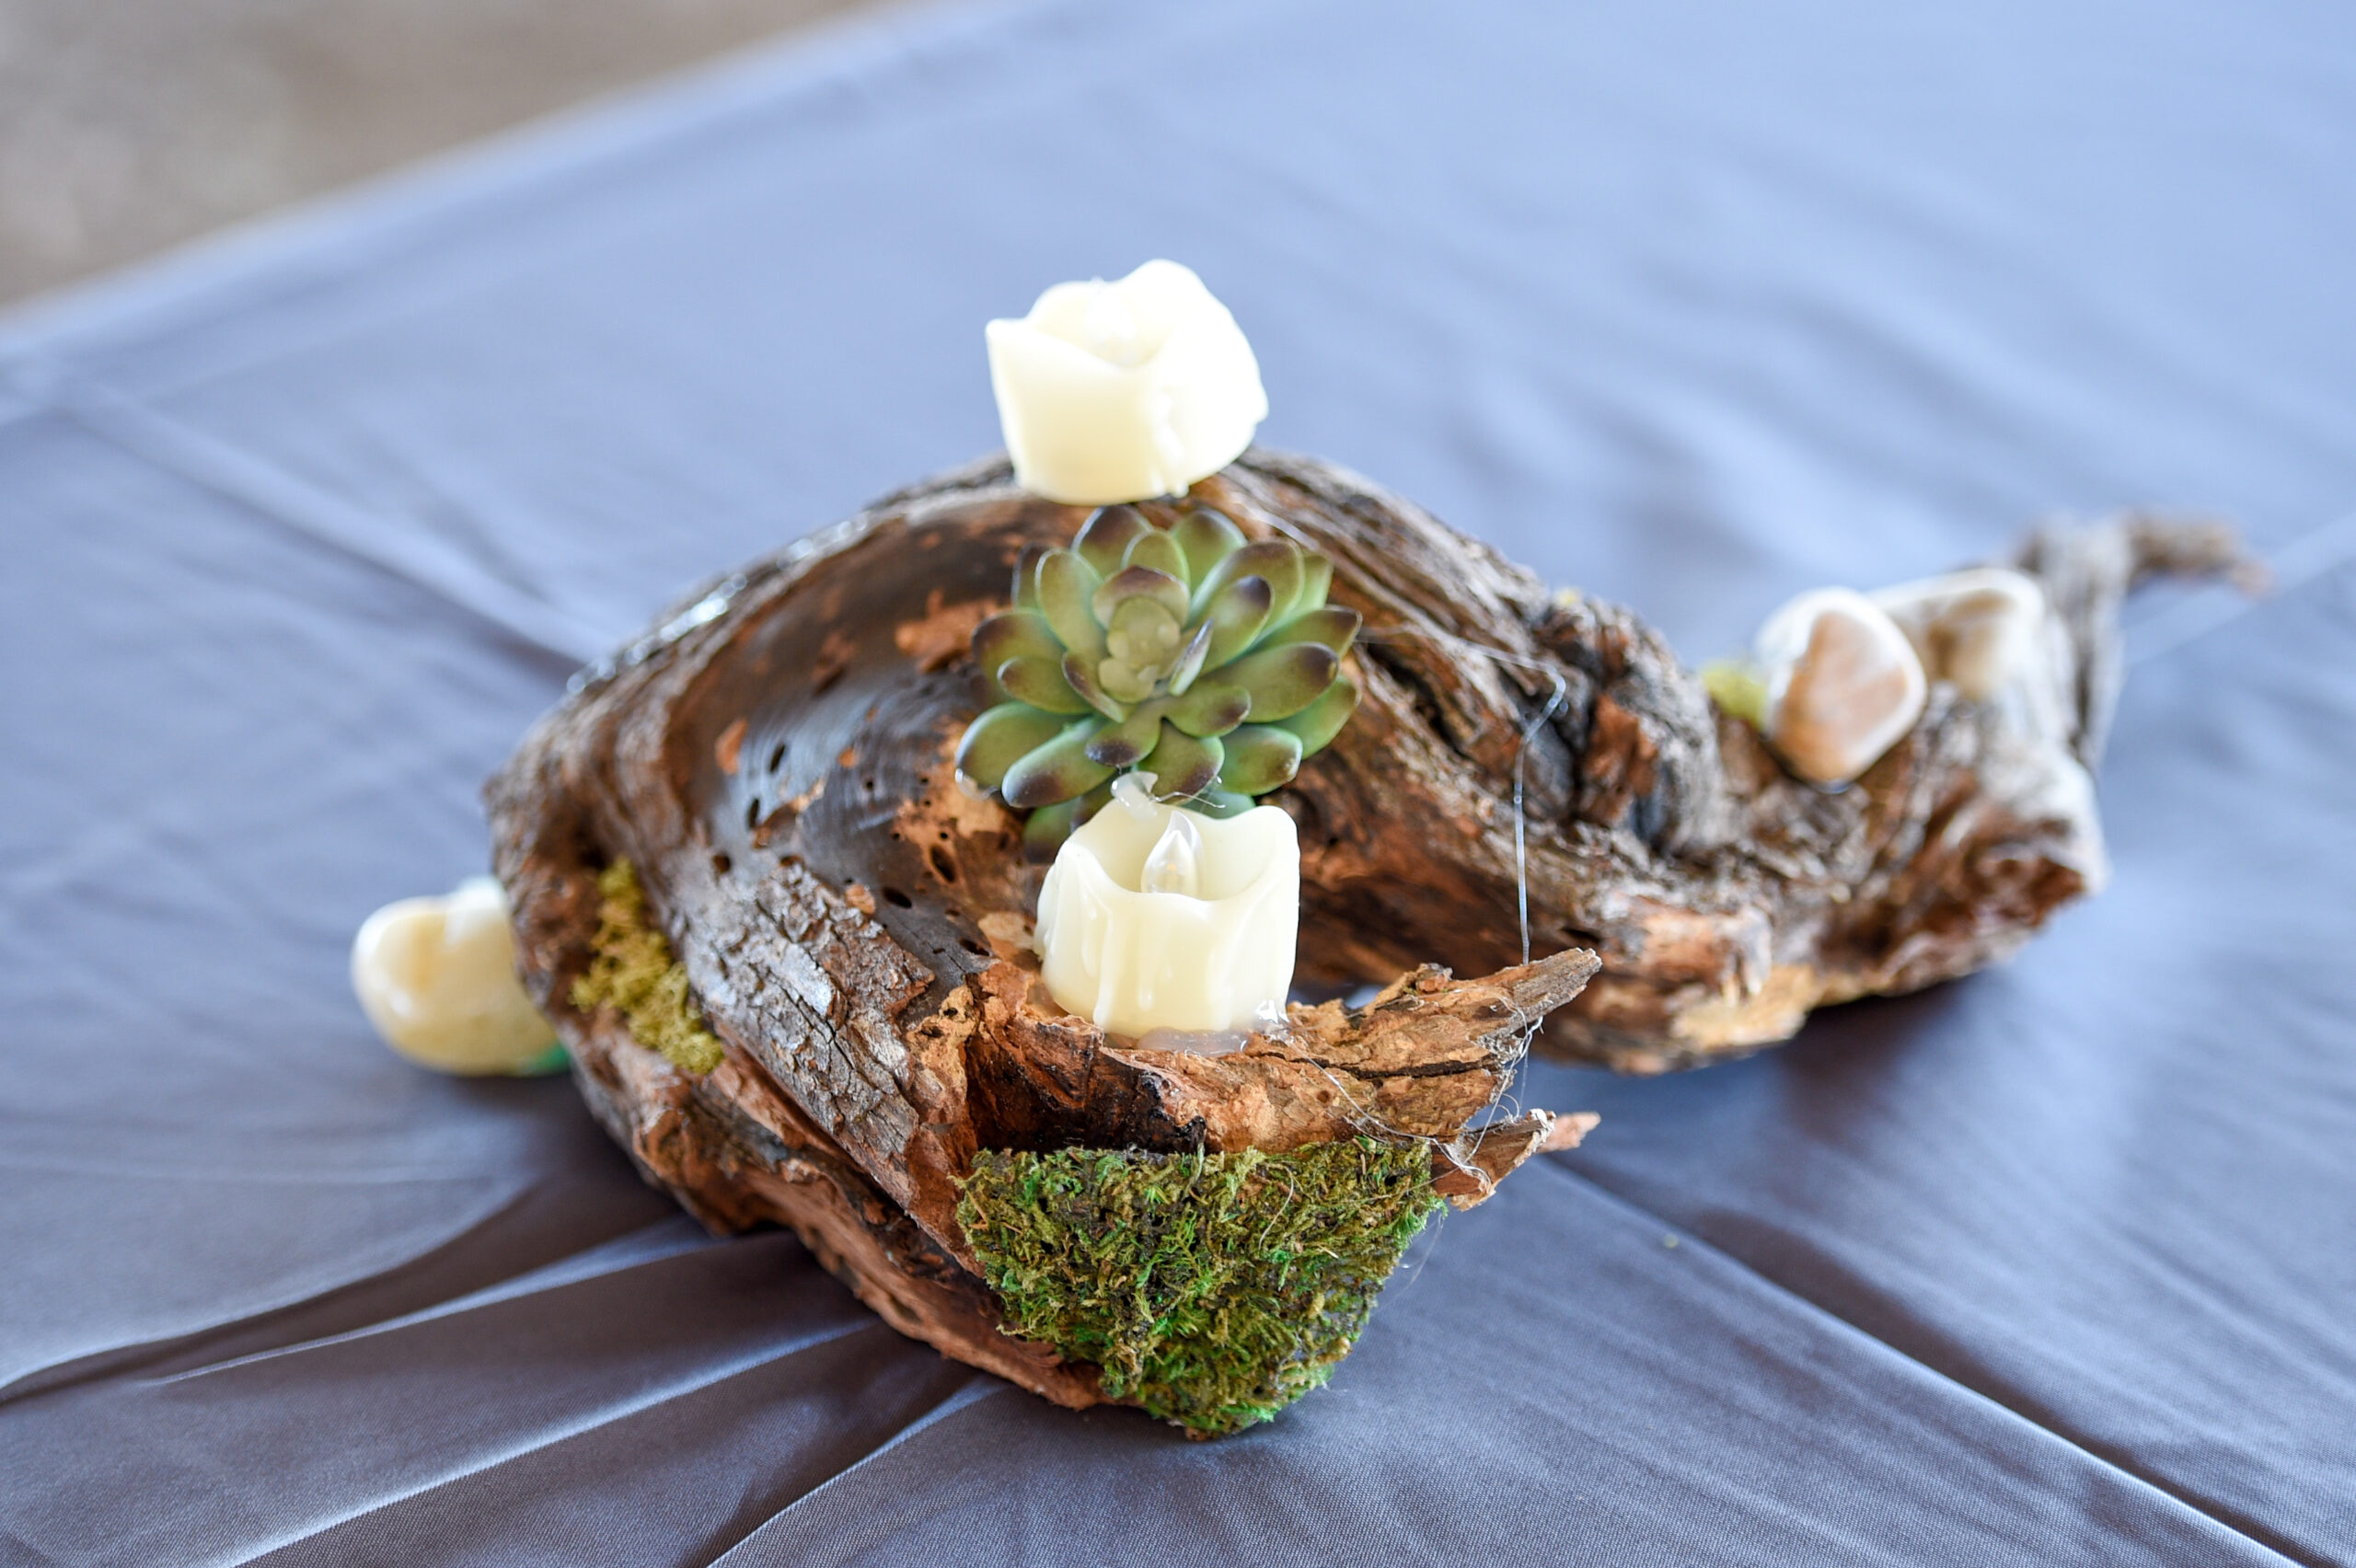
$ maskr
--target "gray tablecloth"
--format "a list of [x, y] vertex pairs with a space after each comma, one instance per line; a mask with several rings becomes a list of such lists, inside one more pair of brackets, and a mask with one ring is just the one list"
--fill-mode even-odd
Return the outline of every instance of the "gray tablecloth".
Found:
[[[901, 14], [706, 75], [0, 322], [0, 1562], [32, 1563], [1608, 1562], [1612, 1563], [2356, 1563], [2356, 13], [2327, 4], [1593, 0], [1576, 6], [1057, 1]], [[2281, 591], [2249, 609], [2220, 592], [2145, 601], [2104, 791], [2118, 878], [2004, 969], [1909, 999], [1836, 1009], [1773, 1055], [1663, 1081], [1536, 1067], [1524, 1098], [1605, 1113], [1587, 1148], [1542, 1161], [1422, 1245], [1330, 1389], [1238, 1439], [1196, 1446], [1128, 1411], [1068, 1414], [894, 1335], [781, 1234], [714, 1243], [640, 1183], [562, 1081], [458, 1083], [407, 1067], [373, 1043], [344, 983], [345, 944], [369, 909], [483, 867], [478, 786], [567, 676], [688, 582], [996, 444], [978, 328], [1058, 278], [1120, 272], [1155, 254], [1194, 264], [1253, 336], [1275, 407], [1263, 438], [1361, 468], [1557, 579], [1636, 605], [1699, 660], [1803, 585], [1899, 580], [1987, 554], [2043, 512], [2162, 500], [2233, 513], [2278, 564]]]

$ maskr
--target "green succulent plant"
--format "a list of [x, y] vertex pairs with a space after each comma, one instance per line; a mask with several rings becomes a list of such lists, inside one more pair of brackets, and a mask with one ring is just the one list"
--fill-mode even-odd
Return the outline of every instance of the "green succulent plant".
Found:
[[1302, 758], [1327, 744], [1354, 711], [1359, 694], [1339, 666], [1361, 624], [1357, 612], [1327, 604], [1332, 562], [1283, 537], [1249, 543], [1231, 520], [1211, 508], [1188, 508], [1165, 530], [1127, 504], [1098, 509], [1068, 548], [1028, 548], [1015, 569], [1011, 607], [977, 626], [971, 645], [988, 684], [991, 704], [967, 727], [955, 756], [961, 778], [1030, 814], [1025, 839], [1034, 849], [1050, 849], [1110, 798], [1111, 780], [1133, 767], [1154, 774], [1156, 794], [1215, 814], [1230, 814], [1293, 778]]

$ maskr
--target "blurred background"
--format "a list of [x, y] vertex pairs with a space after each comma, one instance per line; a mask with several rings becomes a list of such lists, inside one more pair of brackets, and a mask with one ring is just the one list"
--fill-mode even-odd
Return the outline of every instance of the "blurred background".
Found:
[[223, 225], [749, 42], [877, 2], [873, 0], [0, 0], [0, 306], [143, 257]]

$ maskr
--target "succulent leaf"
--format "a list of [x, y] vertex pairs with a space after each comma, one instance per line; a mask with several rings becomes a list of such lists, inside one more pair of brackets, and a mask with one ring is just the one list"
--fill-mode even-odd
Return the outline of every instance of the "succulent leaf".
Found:
[[1212, 637], [1205, 662], [1209, 668], [1221, 667], [1250, 648], [1267, 625], [1275, 596], [1265, 578], [1252, 575], [1227, 582], [1213, 593], [1203, 609], [1203, 624], [1211, 628]]
[[1253, 718], [1264, 722], [1287, 718], [1304, 710], [1326, 690], [1336, 675], [1339, 661], [1332, 650], [1316, 643], [1297, 643], [1265, 650], [1245, 656], [1222, 669], [1218, 677], [1221, 684], [1233, 686], [1251, 695]]
[[1168, 799], [1191, 797], [1209, 788], [1217, 780], [1225, 753], [1219, 739], [1190, 736], [1166, 721], [1161, 728], [1158, 744], [1139, 766], [1156, 776], [1156, 793]]
[[1304, 581], [1303, 551], [1288, 539], [1270, 539], [1249, 544], [1227, 557], [1215, 570], [1209, 583], [1197, 590], [1197, 601], [1207, 603], [1208, 594], [1215, 594], [1228, 582], [1256, 575], [1267, 582], [1271, 595], [1270, 624], [1280, 624], [1291, 615]]
[[1185, 646], [1184, 622], [1159, 598], [1138, 596], [1120, 603], [1107, 618], [1107, 655], [1133, 668], [1149, 680], [1161, 678], [1172, 668]]
[[1034, 544], [1024, 547], [1018, 557], [1014, 570], [1011, 597], [1012, 607], [1017, 610], [1036, 610], [1038, 605], [1037, 571], [1040, 562], [1048, 552], [1047, 547]]
[[1158, 742], [1166, 702], [1150, 702], [1138, 709], [1126, 719], [1100, 728], [1085, 748], [1091, 760], [1116, 768], [1129, 767], [1141, 760]]
[[1169, 721], [1185, 732], [1197, 737], [1221, 736], [1243, 721], [1252, 709], [1252, 699], [1247, 692], [1213, 681], [1198, 685], [1184, 695], [1168, 700], [1164, 711]]
[[976, 659], [984, 670], [994, 674], [1009, 660], [1026, 657], [1060, 661], [1064, 647], [1042, 616], [1028, 611], [1010, 610], [987, 618], [975, 628], [971, 644]]
[[1277, 647], [1299, 643], [1312, 643], [1325, 647], [1338, 656], [1346, 651], [1363, 622], [1357, 612], [1342, 606], [1325, 605], [1298, 615], [1267, 636], [1261, 647]]
[[1305, 755], [1322, 749], [1334, 738], [1353, 713], [1359, 699], [1359, 690], [1347, 676], [1340, 676], [1309, 707], [1281, 721], [1281, 726], [1300, 737]]
[[1131, 545], [1152, 528], [1134, 508], [1125, 503], [1100, 508], [1085, 524], [1071, 547], [1101, 577], [1109, 577], [1120, 570]]
[[1091, 610], [1091, 601], [1103, 578], [1073, 550], [1052, 550], [1043, 557], [1036, 571], [1039, 609], [1064, 647], [1091, 661], [1102, 659], [1104, 651], [1104, 634]]
[[1298, 614], [1324, 605], [1327, 601], [1334, 567], [1331, 559], [1304, 551], [1304, 576], [1299, 596], [1294, 606], [1294, 612]]
[[[1127, 705], [1105, 691], [1097, 680], [1097, 670], [1092, 670], [1076, 652], [1067, 652], [1062, 661], [1059, 673], [1064, 681], [1077, 695], [1086, 708], [1091, 708], [1108, 719], [1118, 721], [1127, 717], [1129, 710]], [[1107, 662], [1099, 661], [1099, 670]]]
[[[1194, 573], [1185, 552], [1171, 534], [1158, 529], [1149, 529], [1131, 542], [1124, 562], [1126, 566], [1141, 567], [1159, 571], [1184, 584], [1192, 584]], [[1183, 605], [1178, 612], [1183, 617], [1184, 613]]]
[[1243, 534], [1224, 514], [1207, 508], [1196, 508], [1181, 516], [1171, 536], [1183, 551], [1189, 565], [1187, 580], [1200, 589], [1221, 561], [1246, 544]]
[[1133, 666], [1118, 659], [1109, 658], [1100, 663], [1096, 672], [1102, 690], [1125, 704], [1143, 702], [1152, 696], [1157, 685], [1149, 674], [1141, 674]]
[[999, 685], [1013, 699], [1052, 715], [1075, 715], [1088, 711], [1091, 705], [1066, 676], [1064, 661], [1042, 657], [1019, 657], [1004, 662], [994, 674]]
[[988, 709], [975, 720], [962, 737], [955, 757], [956, 771], [975, 789], [986, 790], [998, 789], [1010, 767], [1023, 756], [1062, 732], [1065, 721], [1020, 701], [1009, 701]]
[[1212, 642], [1212, 628], [1207, 622], [1196, 627], [1172, 668], [1169, 680], [1169, 688], [1172, 694], [1182, 695], [1189, 689], [1204, 666]]
[[[1116, 602], [1103, 619], [1108, 633], [1108, 652], [1126, 661], [1149, 662], [1173, 658], [1183, 646], [1184, 622], [1181, 615], [1172, 610], [1163, 596], [1140, 594]], [[1114, 639], [1126, 634], [1129, 640], [1115, 646]]]
[[1099, 623], [1109, 628], [1114, 624], [1116, 613], [1141, 600], [1162, 609], [1172, 625], [1184, 623], [1190, 602], [1184, 581], [1146, 566], [1123, 567], [1102, 583], [1091, 597], [1091, 609]]
[[1089, 758], [1085, 748], [1101, 724], [1091, 718], [1068, 726], [1059, 734], [1024, 755], [1008, 769], [999, 789], [1010, 806], [1026, 810], [1054, 804], [1085, 793], [1111, 778], [1115, 769]]
[[1253, 797], [1265, 793], [1289, 782], [1298, 770], [1304, 750], [1300, 737], [1288, 730], [1272, 725], [1246, 724], [1223, 738], [1224, 758], [1217, 780], [1223, 790]]

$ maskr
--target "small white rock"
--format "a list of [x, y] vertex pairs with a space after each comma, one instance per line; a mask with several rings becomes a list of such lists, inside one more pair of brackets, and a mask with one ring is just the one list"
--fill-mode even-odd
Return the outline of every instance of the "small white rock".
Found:
[[2012, 569], [1990, 567], [1967, 570], [1882, 589], [1871, 596], [1904, 631], [1932, 679], [1950, 681], [1967, 699], [1986, 703], [2013, 682], [2033, 663], [2046, 617], [2047, 601], [2038, 582]]
[[364, 922], [354, 939], [351, 964], [352, 986], [369, 1020], [390, 1047], [409, 1059], [440, 1071], [470, 1075], [511, 1074], [533, 1066], [555, 1043], [555, 1033], [524, 991], [515, 974], [514, 941], [505, 895], [495, 879], [471, 878], [445, 896], [406, 899], [380, 908]]
[[1847, 588], [1821, 588], [1802, 594], [1783, 605], [1762, 624], [1753, 648], [1766, 690], [1762, 729], [1770, 743], [1794, 772], [1816, 783], [1831, 785], [1851, 782], [1883, 755], [1913, 724], [1924, 706], [1927, 686], [1922, 660], [1891, 616], [1864, 595]]

